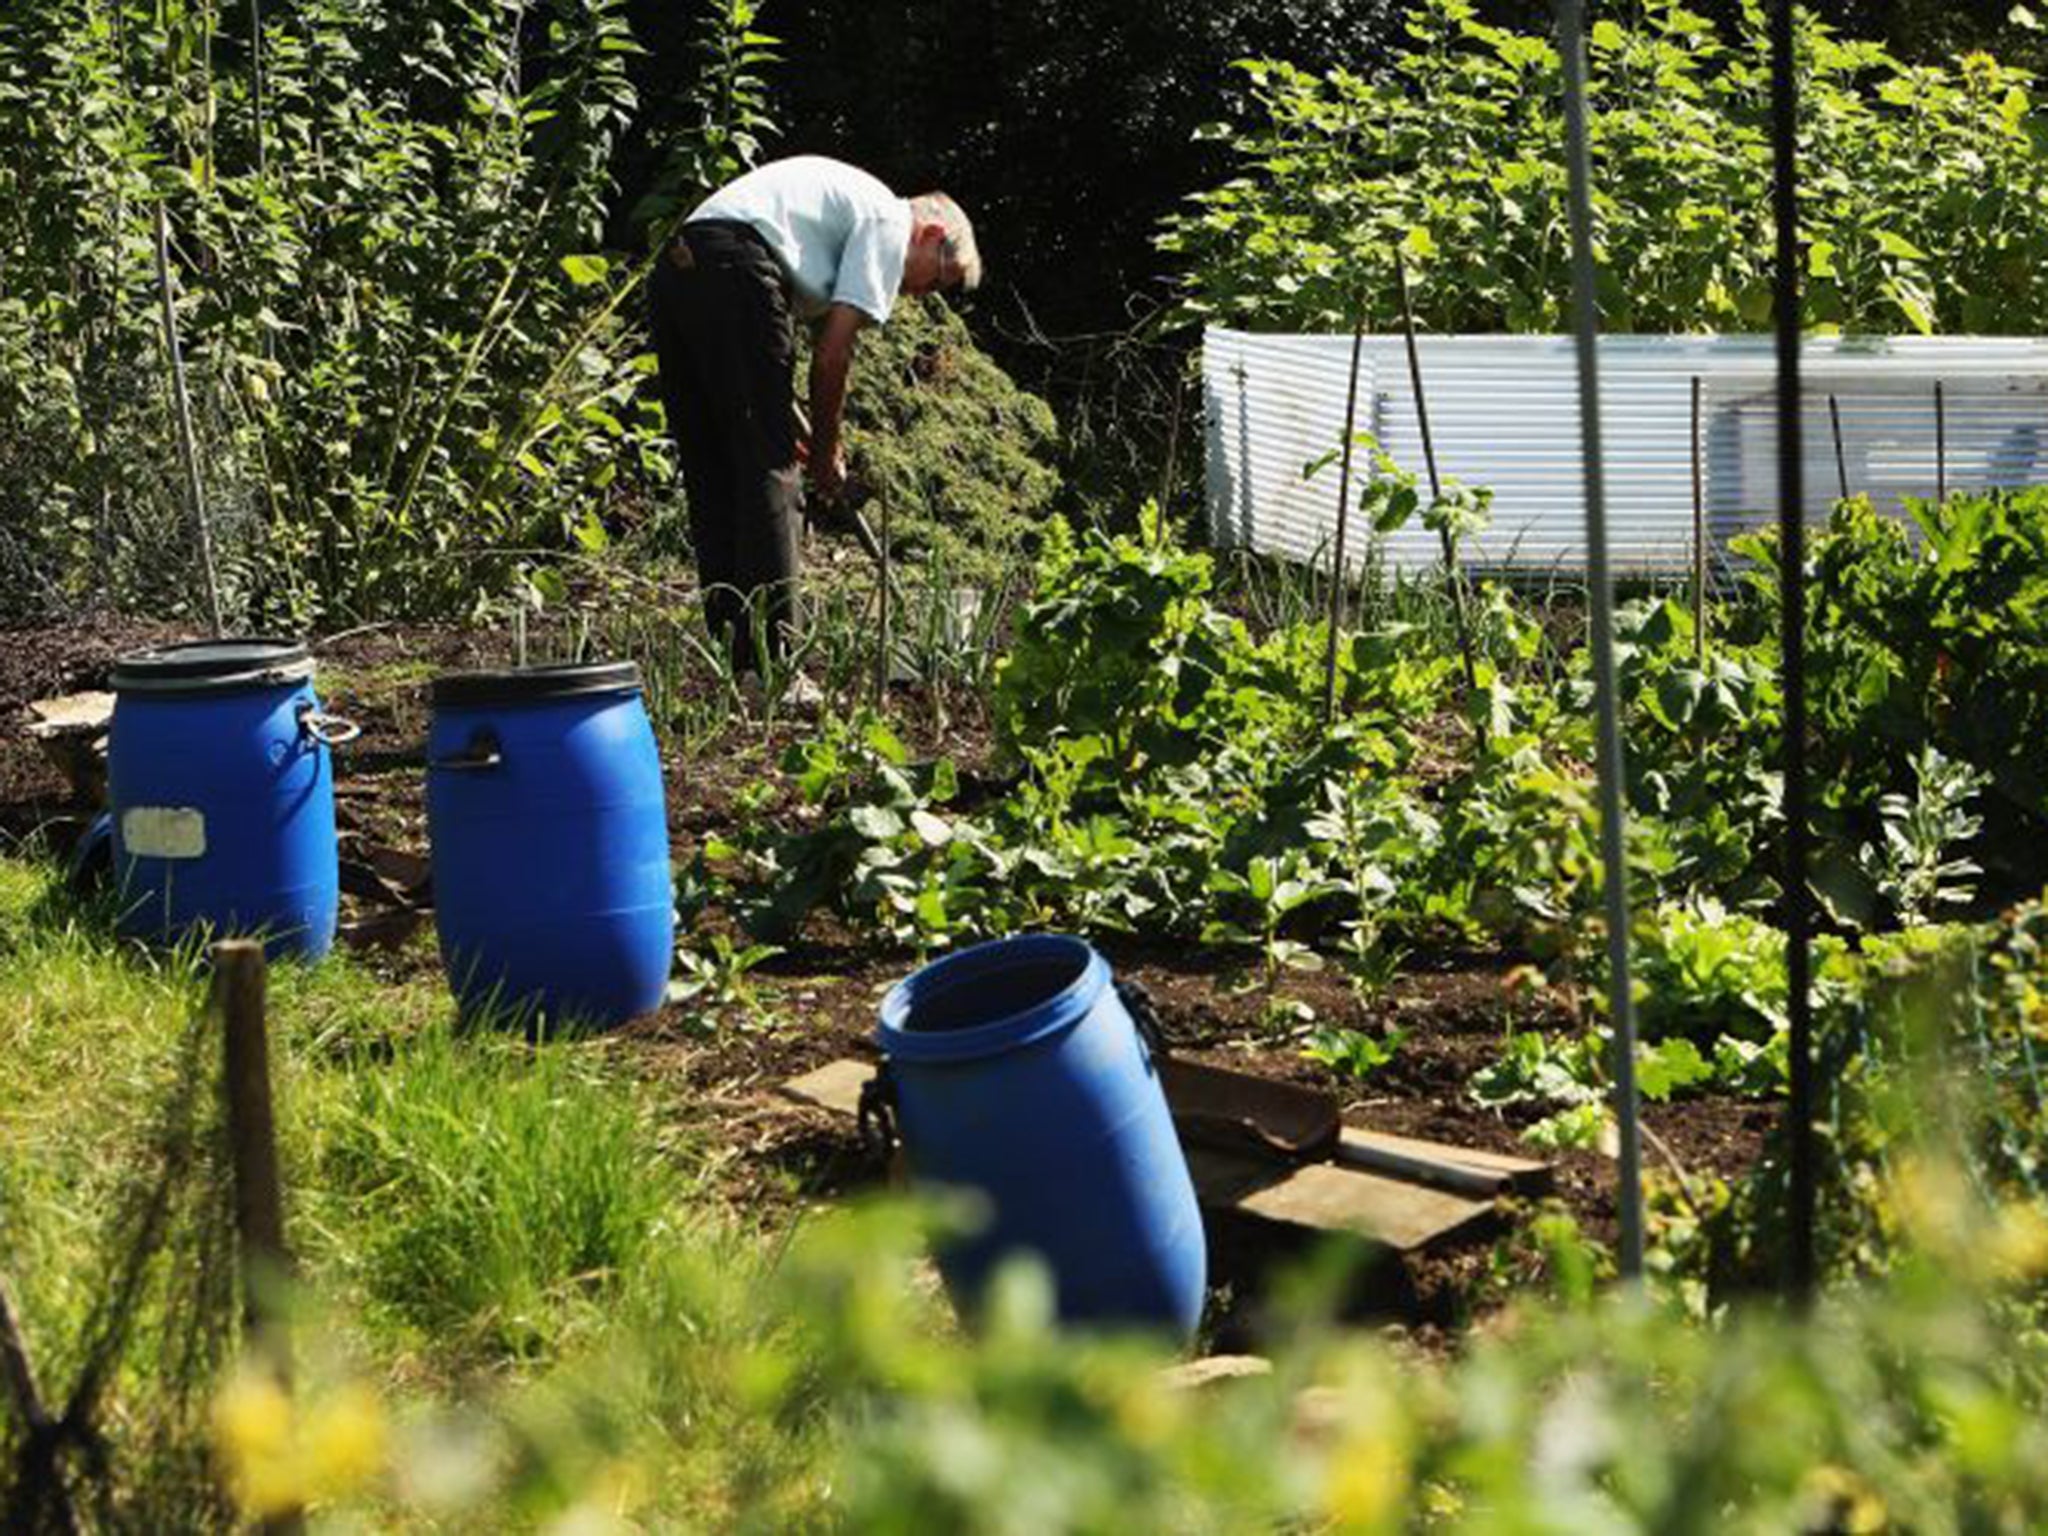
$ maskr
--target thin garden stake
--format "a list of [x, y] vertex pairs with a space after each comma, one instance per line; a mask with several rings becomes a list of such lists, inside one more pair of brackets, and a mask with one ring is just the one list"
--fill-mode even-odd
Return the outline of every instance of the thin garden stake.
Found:
[[1833, 450], [1837, 474], [1839, 499], [1845, 501], [1849, 499], [1850, 492], [1846, 472], [1840, 412], [1837, 396], [1830, 392], [1828, 400]]
[[1801, 328], [1800, 256], [1797, 225], [1796, 80], [1792, 0], [1772, 0], [1770, 28], [1776, 246], [1774, 288], [1781, 546], [1782, 682], [1784, 709], [1785, 918], [1787, 931], [1790, 1161], [1786, 1286], [1788, 1297], [1801, 1306], [1810, 1299], [1815, 1283], [1814, 1223], [1816, 1212], [1809, 943], [1812, 919], [1807, 878], [1809, 829], [1806, 751], [1804, 501], [1801, 420], [1800, 346]]
[[1621, 1245], [1619, 1268], [1624, 1279], [1639, 1280], [1643, 1270], [1644, 1229], [1639, 1116], [1635, 1068], [1636, 1036], [1629, 968], [1629, 921], [1622, 784], [1624, 771], [1615, 677], [1611, 580], [1607, 552], [1596, 339], [1598, 324], [1587, 123], [1583, 0], [1560, 0], [1572, 249], [1574, 327], [1577, 353], [1592, 614], [1591, 640], [1596, 680], [1599, 796], [1610, 980], [1610, 1012], [1613, 1040], [1614, 1112], [1619, 1134], [1618, 1202]]
[[1936, 427], [1936, 456], [1937, 504], [1946, 504], [1946, 457], [1944, 388], [1939, 379], [1934, 384], [1935, 423]]
[[156, 268], [161, 295], [163, 326], [180, 453], [191, 517], [196, 533], [207, 589], [210, 621], [216, 638], [226, 631], [198, 461], [194, 428], [177, 327], [170, 268], [168, 223], [164, 203], [160, 200], [154, 204]]
[[261, 9], [261, 0], [249, 0], [251, 68], [251, 95], [255, 164], [259, 185], [267, 181], [264, 57]]
[[1355, 317], [1341, 455], [1335, 549], [1330, 599], [1325, 688], [1325, 713], [1327, 722], [1334, 722], [1336, 714], [1336, 684], [1340, 629], [1344, 619], [1347, 572], [1345, 563], [1358, 388], [1366, 316], [1365, 303], [1361, 295]]
[[[1433, 501], [1442, 498], [1442, 488], [1433, 443], [1419, 357], [1419, 349], [1405, 262], [1399, 246], [1395, 245], [1394, 254], [1407, 357], [1418, 424]], [[1449, 530], [1439, 529], [1445, 561], [1446, 579], [1466, 679], [1468, 702], [1476, 698], [1478, 688], [1474, 650], [1467, 618], [1462, 580]], [[1475, 709], [1474, 722], [1478, 743], [1484, 748], [1487, 734], [1482, 715]]]
[[891, 536], [890, 496], [885, 493], [880, 497], [878, 558], [880, 619], [875, 678], [875, 695], [878, 708], [885, 702], [890, 663], [892, 615], [891, 590], [893, 581]]
[[[266, 1009], [266, 964], [261, 942], [236, 938], [213, 945], [213, 1000], [222, 1021], [223, 1083], [246, 1331], [250, 1341], [282, 1390], [291, 1391], [292, 1364], [284, 1312], [278, 1303], [277, 1288], [290, 1277], [292, 1266], [283, 1226], [282, 1194], [269, 1063]], [[294, 1509], [267, 1517], [261, 1528], [267, 1532], [294, 1533], [304, 1530], [303, 1517]]]
[[1707, 627], [1707, 539], [1701, 433], [1703, 381], [1699, 375], [1693, 375], [1690, 382], [1690, 444], [1693, 526], [1693, 558], [1692, 591], [1695, 626], [1695, 663], [1704, 667], [1706, 655]]
[[1186, 381], [1176, 367], [1171, 392], [1171, 406], [1164, 464], [1158, 500], [1163, 515], [1169, 511], [1178, 470], [1177, 459]]

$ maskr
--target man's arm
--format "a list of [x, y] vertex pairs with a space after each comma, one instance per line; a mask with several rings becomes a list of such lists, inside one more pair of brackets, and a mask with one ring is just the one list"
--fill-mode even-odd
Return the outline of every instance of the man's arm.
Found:
[[859, 330], [867, 323], [867, 316], [849, 304], [832, 304], [818, 327], [810, 372], [810, 409], [811, 431], [808, 464], [812, 484], [824, 495], [835, 495], [844, 485], [845, 471], [840, 443], [842, 418], [850, 369]]

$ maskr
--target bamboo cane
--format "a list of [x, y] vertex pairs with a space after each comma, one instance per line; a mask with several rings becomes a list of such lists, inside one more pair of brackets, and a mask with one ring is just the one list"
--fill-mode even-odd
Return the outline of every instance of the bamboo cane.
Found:
[[1561, 0], [1574, 311], [1592, 609], [1590, 638], [1595, 668], [1600, 822], [1609, 967], [1610, 1020], [1613, 1034], [1613, 1106], [1619, 1137], [1617, 1184], [1621, 1247], [1618, 1266], [1624, 1279], [1640, 1280], [1645, 1259], [1639, 1112], [1635, 1064], [1636, 1032], [1629, 966], [1629, 918], [1623, 796], [1624, 769], [1614, 657], [1611, 575], [1608, 564], [1596, 338], [1598, 319], [1592, 239], [1591, 173], [1587, 123], [1583, 0]]
[[1336, 682], [1340, 632], [1345, 611], [1346, 553], [1358, 389], [1365, 321], [1365, 304], [1361, 296], [1356, 313], [1350, 358], [1349, 380], [1341, 450], [1336, 536], [1329, 609], [1325, 688], [1325, 721], [1334, 722], [1336, 711]]

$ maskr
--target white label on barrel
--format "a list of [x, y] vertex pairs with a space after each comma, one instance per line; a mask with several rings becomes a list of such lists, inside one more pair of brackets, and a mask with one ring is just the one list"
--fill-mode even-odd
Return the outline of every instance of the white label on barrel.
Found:
[[165, 859], [198, 859], [206, 853], [206, 829], [204, 813], [196, 809], [173, 807], [133, 807], [124, 812], [121, 819], [122, 845], [129, 856]]

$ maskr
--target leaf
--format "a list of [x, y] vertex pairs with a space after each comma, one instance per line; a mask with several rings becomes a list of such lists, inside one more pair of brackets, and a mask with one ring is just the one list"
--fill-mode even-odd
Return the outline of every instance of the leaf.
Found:
[[1923, 335], [1931, 335], [1934, 330], [1934, 317], [1924, 298], [1901, 283], [1893, 282], [1885, 285], [1886, 293], [1917, 332]]
[[1654, 1102], [1663, 1102], [1680, 1090], [1709, 1081], [1714, 1075], [1714, 1069], [1690, 1039], [1680, 1037], [1638, 1047], [1638, 1088], [1643, 1097]]
[[885, 806], [858, 805], [848, 813], [848, 822], [854, 831], [872, 843], [891, 843], [905, 831], [904, 819], [899, 813]]
[[610, 271], [610, 263], [605, 257], [594, 255], [571, 255], [561, 258], [560, 267], [576, 287], [587, 287], [603, 282]]
[[1422, 225], [1416, 225], [1409, 228], [1401, 243], [1401, 248], [1405, 254], [1418, 260], [1426, 260], [1436, 255], [1437, 247], [1429, 228]]
[[1928, 259], [1926, 253], [1900, 235], [1888, 230], [1878, 230], [1875, 237], [1880, 248], [1886, 254], [1906, 260], [1923, 261]]

